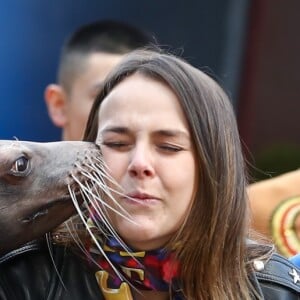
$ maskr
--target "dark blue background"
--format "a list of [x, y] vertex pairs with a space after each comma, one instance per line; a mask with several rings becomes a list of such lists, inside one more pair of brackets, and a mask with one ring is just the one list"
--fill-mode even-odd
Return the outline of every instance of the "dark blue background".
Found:
[[204, 67], [214, 73], [232, 95], [234, 100], [239, 84], [240, 63], [243, 52], [243, 41], [247, 21], [248, 1], [244, 0], [214, 0], [206, 1], [196, 0], [178, 1], [170, 0], [162, 1], [110, 0], [106, 1], [92, 0], [54, 0], [50, 1], [30, 0], [22, 1], [12, 0], [0, 3], [0, 104], [0, 139], [11, 139], [15, 137], [21, 140], [46, 141], [60, 140], [60, 130], [54, 127], [48, 117], [43, 95], [44, 89], [47, 84], [55, 81], [60, 48], [66, 36], [76, 29], [80, 25], [99, 19], [112, 18], [129, 22], [154, 33], [166, 48], [170, 46], [192, 63], [199, 67]]

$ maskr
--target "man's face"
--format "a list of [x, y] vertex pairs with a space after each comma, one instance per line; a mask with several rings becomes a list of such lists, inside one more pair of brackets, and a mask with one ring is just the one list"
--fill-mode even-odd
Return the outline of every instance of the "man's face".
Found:
[[76, 76], [74, 81], [71, 86], [70, 90], [67, 94], [66, 104], [65, 108], [66, 122], [63, 128], [63, 140], [81, 140], [83, 136], [87, 120], [94, 100], [100, 89], [104, 79], [110, 71], [121, 59], [123, 55], [103, 53], [93, 53], [86, 59], [84, 69]]

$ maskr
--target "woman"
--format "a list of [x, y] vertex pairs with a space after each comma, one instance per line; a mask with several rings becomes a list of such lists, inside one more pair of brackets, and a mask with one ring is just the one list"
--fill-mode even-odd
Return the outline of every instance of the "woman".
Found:
[[[173, 266], [179, 274], [175, 279], [175, 286], [179, 284], [182, 294], [187, 299], [250, 299], [253, 294], [253, 286], [249, 275], [254, 256], [271, 256], [272, 249], [267, 247], [256, 247], [247, 245], [248, 221], [245, 185], [244, 165], [236, 123], [229, 100], [221, 88], [208, 76], [184, 62], [172, 56], [150, 52], [135, 52], [128, 56], [122, 64], [109, 76], [102, 92], [97, 98], [89, 118], [85, 139], [99, 143], [110, 174], [116, 181], [119, 194], [114, 194], [117, 201], [131, 216], [131, 220], [109, 211], [108, 215], [114, 228], [127, 245], [137, 251], [159, 249], [167, 249], [174, 259]], [[152, 299], [169, 299], [163, 292], [153, 292]], [[133, 288], [134, 299], [149, 299], [139, 290], [138, 295]]]
[[[110, 180], [106, 182], [115, 201], [104, 195], [105, 207], [100, 202], [101, 212], [96, 208], [92, 209], [88, 229], [92, 236], [91, 243], [87, 248], [91, 261], [96, 262], [95, 274], [104, 299], [265, 299], [282, 299], [282, 295], [291, 299], [299, 299], [299, 271], [282, 258], [273, 253], [273, 247], [258, 245], [248, 240], [248, 206], [245, 189], [246, 183], [243, 158], [235, 119], [230, 102], [221, 88], [208, 76], [181, 60], [171, 55], [147, 51], [136, 51], [127, 56], [108, 77], [92, 108], [84, 140], [99, 143]], [[73, 272], [73, 276], [77, 281], [76, 288], [90, 284], [92, 277], [87, 275], [85, 282], [78, 280], [79, 272]], [[97, 205], [95, 200], [91, 200], [91, 205]], [[60, 299], [70, 299], [63, 295]], [[91, 274], [84, 269], [83, 273]], [[70, 262], [69, 255], [66, 260]]]

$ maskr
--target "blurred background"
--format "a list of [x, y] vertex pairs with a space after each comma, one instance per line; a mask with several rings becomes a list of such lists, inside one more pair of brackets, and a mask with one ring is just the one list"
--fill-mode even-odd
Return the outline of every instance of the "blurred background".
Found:
[[115, 19], [127, 22], [153, 33], [162, 45], [173, 50], [194, 65], [213, 75], [230, 95], [237, 115], [238, 123], [246, 155], [250, 164], [252, 177], [257, 180], [298, 168], [300, 164], [300, 100], [300, 58], [300, 0], [209, 0], [165, 0], [161, 1], [113, 0], [56, 0], [48, 1], [30, 0], [22, 1], [12, 0], [4, 2], [0, 0], [0, 93], [0, 139], [14, 139], [38, 141], [43, 142], [60, 140], [60, 130], [53, 125], [48, 117], [43, 94], [47, 84], [56, 81], [56, 71], [61, 47], [65, 38], [79, 26], [100, 19]]

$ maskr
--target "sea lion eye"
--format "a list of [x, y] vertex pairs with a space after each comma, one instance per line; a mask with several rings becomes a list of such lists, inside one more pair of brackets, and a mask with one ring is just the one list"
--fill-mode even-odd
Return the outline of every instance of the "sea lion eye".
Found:
[[12, 166], [11, 171], [15, 174], [24, 175], [24, 174], [28, 169], [29, 165], [29, 161], [27, 157], [23, 156], [21, 156], [16, 160]]

